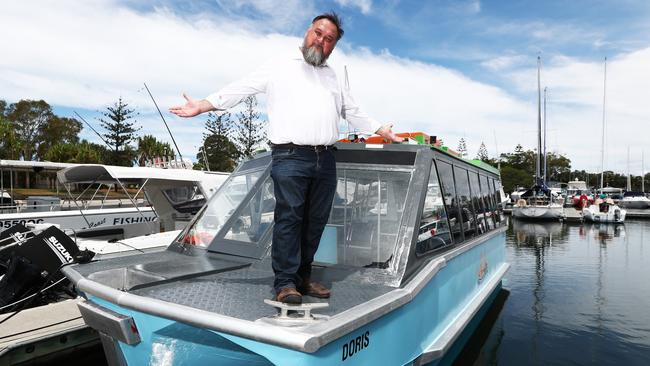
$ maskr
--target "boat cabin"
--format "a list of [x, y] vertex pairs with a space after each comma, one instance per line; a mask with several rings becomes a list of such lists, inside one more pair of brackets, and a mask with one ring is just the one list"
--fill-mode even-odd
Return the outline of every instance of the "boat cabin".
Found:
[[[275, 202], [270, 174], [272, 158], [268, 151], [242, 163], [166, 250], [64, 267], [63, 271], [88, 301], [79, 306], [88, 324], [109, 336], [121, 350], [109, 347], [108, 351], [141, 360], [153, 359], [154, 344], [168, 344], [182, 338], [190, 360], [204, 351], [215, 363], [220, 359], [220, 347], [236, 347], [230, 343], [248, 338], [246, 356], [269, 365], [295, 356], [303, 360], [295, 364], [334, 364], [350, 357], [348, 334], [353, 330], [387, 340], [385, 344], [376, 343], [374, 352], [367, 352], [354, 358], [363, 364], [406, 364], [418, 357], [416, 364], [423, 364], [442, 356], [483, 305], [489, 304], [509, 266], [505, 261], [505, 221], [499, 205], [501, 187], [497, 170], [479, 161], [468, 161], [431, 145], [336, 143], [337, 189], [329, 219], [321, 239], [312, 272], [312, 279], [332, 288], [332, 296], [325, 300], [308, 297], [298, 310], [304, 311], [304, 318], [287, 317], [287, 304], [273, 303], [273, 273], [270, 256]], [[139, 343], [139, 338], [104, 327], [115, 311], [141, 328], [143, 346], [130, 347]], [[399, 347], [393, 336], [404, 329], [404, 319], [419, 325], [407, 333], [409, 347]], [[244, 337], [228, 341], [214, 340], [226, 334]], [[427, 345], [413, 350], [426, 339]]]
[[[371, 282], [393, 287], [402, 286], [430, 257], [503, 226], [505, 222], [499, 203], [501, 186], [497, 170], [479, 161], [468, 161], [428, 145], [338, 143], [336, 152], [338, 184], [329, 221], [324, 231], [315, 260], [316, 268], [337, 268], [348, 273], [359, 272]], [[168, 248], [170, 255], [174, 252], [188, 256], [238, 260], [270, 272], [270, 252], [275, 201], [271, 176], [271, 154], [267, 151], [240, 165]], [[158, 275], [167, 279], [180, 273], [166, 273], [164, 266], [160, 266]], [[87, 264], [83, 272], [93, 271]], [[201, 276], [200, 272], [182, 274]], [[147, 262], [157, 259], [148, 256]], [[147, 285], [138, 281], [138, 287]], [[191, 266], [184, 271], [193, 271]], [[106, 268], [107, 260], [101, 267]], [[119, 267], [119, 263], [109, 265]]]

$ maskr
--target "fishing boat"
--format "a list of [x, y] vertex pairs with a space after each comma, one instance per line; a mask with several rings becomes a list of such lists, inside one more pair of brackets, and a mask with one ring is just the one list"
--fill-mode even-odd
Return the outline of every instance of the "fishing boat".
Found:
[[426, 364], [453, 360], [497, 294], [509, 265], [505, 257], [505, 221], [498, 207], [498, 170], [485, 165], [476, 165], [429, 145], [336, 143], [338, 183], [331, 214], [320, 243], [312, 277], [333, 289], [329, 300], [305, 297], [303, 305], [287, 305], [273, 301], [273, 272], [270, 258], [274, 205], [273, 185], [270, 176], [271, 153], [263, 153], [241, 164], [185, 230], [164, 251], [63, 267], [62, 271], [87, 299], [78, 306], [87, 324], [100, 332], [107, 358], [116, 364], [215, 365], [313, 365]]
[[[520, 195], [512, 209], [512, 216], [519, 219], [534, 220], [558, 220], [564, 217], [563, 200], [559, 199], [552, 194], [551, 189], [546, 186], [546, 161], [545, 146], [546, 142], [544, 138], [544, 151], [542, 148], [541, 86], [540, 77], [541, 61], [538, 56], [538, 131], [537, 138], [538, 144], [536, 162], [535, 185]], [[546, 110], [546, 87], [544, 90], [544, 110]], [[546, 113], [544, 113], [544, 132], [546, 129]], [[542, 166], [544, 166], [544, 173], [542, 173]]]
[[[95, 164], [71, 164], [57, 171], [57, 181], [66, 189], [69, 200], [67, 209], [63, 209], [58, 197], [38, 199], [31, 197], [32, 201], [49, 202], [49, 210], [24, 208], [18, 212], [0, 214], [0, 231], [7, 229], [14, 225], [53, 224], [79, 238], [89, 238], [102, 240], [122, 239], [160, 232], [181, 229], [189, 220], [189, 213], [198, 211], [205, 201], [202, 197], [211, 195], [226, 178], [227, 174], [223, 173], [140, 167], [126, 167]], [[118, 203], [98, 194], [103, 187], [107, 195], [114, 187], [118, 187], [126, 198]], [[94, 192], [89, 200], [82, 200], [70, 190], [70, 185], [81, 185], [86, 192]], [[138, 186], [138, 191], [133, 195], [125, 188], [129, 185]]]
[[[90, 164], [68, 166], [58, 172], [59, 180], [64, 186], [69, 184], [98, 185], [136, 185], [147, 196], [148, 212], [155, 213], [154, 220], [144, 220], [138, 211], [126, 216], [115, 216], [115, 208], [95, 208], [79, 211], [80, 219], [92, 223], [99, 218], [104, 225], [93, 225], [90, 230], [72, 230], [48, 221], [76, 211], [59, 211], [45, 217], [43, 222], [31, 224], [29, 229], [19, 223], [0, 233], [0, 361], [9, 364], [34, 361], [66, 350], [95, 345], [98, 341], [97, 333], [88, 328], [81, 317], [77, 305], [77, 297], [73, 287], [63, 278], [54, 278], [49, 282], [40, 273], [56, 273], [58, 267], [73, 260], [101, 260], [140, 253], [150, 253], [164, 249], [228, 177], [226, 173], [154, 168], [132, 168]], [[132, 236], [138, 230], [129, 230], [129, 225], [139, 225], [146, 235]], [[137, 194], [128, 197], [135, 201]], [[25, 266], [30, 262], [35, 266]]]
[[[94, 191], [87, 189], [82, 195], [74, 196], [68, 191], [68, 199], [62, 199], [63, 192], [58, 191], [62, 187], [56, 177], [57, 172], [67, 168], [78, 166], [78, 164], [32, 161], [0, 160], [0, 172], [3, 178], [8, 178], [8, 185], [4, 180], [0, 180], [1, 189], [8, 188], [7, 195], [12, 198], [1, 208], [0, 217], [0, 232], [17, 224], [26, 225], [40, 224], [45, 222], [58, 225], [62, 228], [76, 231], [85, 230], [89, 232], [97, 225], [108, 226], [110, 222], [115, 220], [130, 221], [137, 220], [148, 221], [155, 220], [156, 216], [149, 204], [141, 197], [137, 197], [133, 200], [121, 199], [111, 199], [98, 193], [101, 186], [91, 195], [85, 193]], [[52, 194], [44, 193], [28, 196], [23, 199], [16, 199], [18, 189], [13, 188], [18, 173], [28, 174], [35, 172], [40, 173], [35, 177], [37, 187]], [[149, 231], [147, 225], [141, 224], [120, 227], [126, 231], [128, 236], [141, 235]]]

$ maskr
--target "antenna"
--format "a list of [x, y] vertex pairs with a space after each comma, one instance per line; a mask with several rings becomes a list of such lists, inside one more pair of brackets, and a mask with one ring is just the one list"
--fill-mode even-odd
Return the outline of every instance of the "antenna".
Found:
[[543, 132], [544, 130], [543, 137], [543, 179], [545, 184], [546, 184], [547, 178], [547, 153], [546, 149], [547, 145], [547, 138], [546, 134], [547, 130], [547, 111], [546, 107], [547, 99], [547, 87], [545, 87], [544, 90], [544, 109]]
[[540, 178], [541, 174], [540, 170], [541, 166], [541, 150], [542, 146], [541, 139], [541, 87], [540, 76], [541, 62], [541, 58], [539, 55], [537, 58], [538, 71], [537, 75], [538, 89], [538, 137], [537, 145], [538, 147], [537, 151], [536, 164], [536, 184], [540, 186]]
[[500, 165], [501, 161], [499, 152], [497, 140], [496, 131], [497, 130], [493, 129], [493, 134], [494, 138], [496, 155], [497, 161], [497, 168], [500, 172]]
[[602, 124], [602, 128], [601, 151], [601, 193], [604, 185], [604, 160], [605, 138], [605, 125], [606, 121], [605, 117], [606, 105], [606, 83], [607, 77], [606, 79], [607, 73], [607, 59], [605, 56], [604, 63], [604, 74], [603, 101]]
[[73, 111], [92, 131], [103, 141], [106, 146], [110, 148], [110, 146], [104, 138], [87, 122], [80, 114], [75, 111]]
[[155, 100], [146, 83], [143, 83], [157, 110], [167, 130], [178, 153], [178, 154], [182, 164], [183, 163], [183, 159], [182, 155], [170, 130], [167, 123], [158, 106]]

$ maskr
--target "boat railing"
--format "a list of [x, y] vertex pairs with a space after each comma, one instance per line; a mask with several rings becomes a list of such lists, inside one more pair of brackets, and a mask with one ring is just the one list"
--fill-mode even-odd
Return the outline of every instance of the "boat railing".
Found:
[[132, 204], [133, 202], [122, 199], [111, 199], [109, 200], [76, 200], [79, 204], [78, 206], [74, 204], [73, 200], [62, 200], [58, 203], [42, 204], [29, 204], [21, 200], [15, 200], [13, 205], [4, 205], [0, 206], [0, 213], [4, 214], [9, 213], [38, 212], [48, 212], [63, 211], [83, 209], [85, 210], [90, 209], [115, 208], [130, 207], [147, 207], [149, 203], [144, 199], [139, 199], [135, 200], [135, 205]]

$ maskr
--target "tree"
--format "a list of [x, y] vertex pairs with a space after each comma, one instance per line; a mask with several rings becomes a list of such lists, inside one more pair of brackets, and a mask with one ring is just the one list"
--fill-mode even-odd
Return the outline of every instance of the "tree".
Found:
[[516, 188], [520, 186], [529, 186], [533, 184], [533, 179], [531, 175], [526, 171], [502, 164], [502, 167], [500, 172], [502, 184], [505, 192], [512, 192]]
[[175, 154], [169, 143], [162, 142], [157, 140], [154, 136], [150, 135], [145, 135], [142, 137], [137, 139], [138, 145], [138, 164], [141, 166], [145, 166], [146, 161], [150, 160], [157, 157], [161, 158], [162, 157], [173, 159], [175, 158]]
[[15, 133], [16, 140], [20, 147], [20, 157], [28, 161], [32, 160], [35, 152], [39, 143], [39, 139], [42, 135], [40, 133], [43, 127], [53, 116], [52, 110], [48, 103], [42, 100], [37, 101], [29, 100], [23, 100], [10, 105], [7, 115], [7, 119], [12, 123]]
[[236, 145], [227, 137], [222, 135], [213, 134], [205, 137], [202, 148], [204, 150], [198, 152], [197, 157], [198, 162], [194, 165], [194, 169], [199, 170], [207, 170], [229, 172], [233, 171], [236, 166], [240, 153]]
[[135, 134], [140, 128], [135, 127], [136, 120], [131, 120], [139, 114], [135, 110], [128, 107], [128, 103], [124, 102], [121, 97], [111, 106], [106, 107], [107, 111], [101, 113], [105, 118], [98, 118], [103, 128], [108, 131], [103, 135], [111, 150], [110, 159], [110, 163], [116, 165], [130, 166], [136, 155], [136, 151], [130, 144], [135, 138]]
[[45, 155], [45, 159], [51, 161], [70, 163], [93, 163], [98, 164], [103, 163], [102, 157], [105, 156], [106, 150], [103, 146], [83, 140], [81, 143], [62, 143], [56, 144], [49, 149]]
[[483, 141], [482, 141], [478, 151], [476, 159], [480, 160], [484, 162], [489, 162], [489, 159], [488, 152], [485, 145]]
[[220, 114], [209, 112], [205, 127], [208, 132], [203, 134], [205, 138], [211, 135], [218, 135], [222, 136], [231, 137], [233, 132], [233, 122], [231, 119], [231, 113], [227, 112]]
[[467, 150], [466, 143], [464, 138], [461, 138], [459, 141], [457, 151], [460, 155], [462, 157], [466, 157], [467, 155]]
[[244, 110], [237, 114], [238, 122], [236, 128], [234, 140], [239, 149], [242, 157], [251, 157], [256, 147], [258, 147], [260, 143], [266, 140], [266, 134], [263, 130], [263, 125], [265, 121], [259, 121], [260, 113], [256, 111], [257, 101], [255, 96], [249, 96], [244, 101]]
[[571, 173], [571, 161], [566, 157], [558, 153], [547, 153], [547, 181], [569, 182]]
[[0, 159], [16, 159], [18, 156], [20, 147], [16, 138], [13, 124], [9, 121], [0, 115]]
[[232, 142], [231, 137], [233, 133], [233, 123], [230, 113], [227, 112], [222, 114], [209, 113], [206, 123], [206, 128], [207, 132], [203, 134], [204, 138], [203, 145], [197, 155], [197, 163], [193, 168], [198, 170], [233, 171], [241, 154], [236, 145]]
[[[42, 137], [41, 132], [42, 127], [54, 116], [48, 103], [42, 100], [37, 101], [29, 100], [22, 100], [18, 102], [11, 104], [5, 116], [11, 123], [15, 140], [14, 140], [18, 154], [14, 158], [22, 158], [28, 161], [32, 160]], [[25, 187], [30, 188], [30, 174], [28, 170], [25, 173]]]
[[40, 128], [39, 135], [40, 142], [37, 149], [37, 156], [42, 160], [50, 149], [55, 145], [60, 144], [76, 144], [79, 140], [79, 134], [83, 126], [81, 122], [73, 118], [61, 117], [54, 115]]

